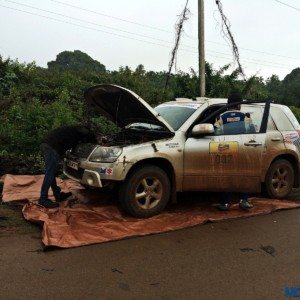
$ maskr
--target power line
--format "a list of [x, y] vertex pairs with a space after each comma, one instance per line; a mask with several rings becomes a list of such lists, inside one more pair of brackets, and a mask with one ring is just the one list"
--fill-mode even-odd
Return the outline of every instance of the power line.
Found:
[[[120, 18], [106, 14], [101, 13], [97, 11], [92, 10], [77, 6], [60, 1], [56, 0], [49, 0], [51, 1], [55, 3], [56, 3], [70, 7], [83, 11], [103, 16], [125, 22], [140, 26], [145, 27], [152, 29], [169, 33], [174, 33], [171, 31], [167, 30], [153, 26], [132, 21]], [[247, 48], [239, 47], [240, 49], [248, 51], [253, 52], [259, 53], [267, 55], [279, 57], [286, 58], [294, 60], [300, 60], [297, 58], [291, 57], [277, 54], [273, 53], [256, 50]], [[229, 46], [226, 44], [222, 43], [213, 41], [205, 40], [206, 42], [225, 46]], [[197, 38], [193, 36], [186, 36], [192, 40], [196, 40]]]
[[171, 58], [168, 65], [169, 69], [168, 71], [166, 80], [164, 88], [164, 93], [166, 89], [167, 88], [170, 77], [171, 72], [173, 65], [176, 60], [177, 56], [177, 52], [179, 47], [180, 39], [183, 32], [183, 26], [185, 22], [189, 19], [190, 15], [190, 11], [187, 6], [188, 6], [188, 4], [189, 0], [186, 0], [186, 3], [184, 8], [182, 12], [179, 16], [179, 18], [175, 26], [176, 30], [175, 39], [175, 44], [173, 49], [172, 50], [171, 54]]
[[[291, 68], [295, 68], [291, 66], [289, 67], [285, 67], [275, 66], [259, 63], [253, 62], [243, 59], [244, 62], [245, 60], [245, 65], [251, 64], [254, 65], [263, 66], [271, 68], [282, 69], [289, 70]], [[226, 60], [228, 60], [228, 57], [224, 57], [210, 54], [208, 52], [207, 56], [215, 57], [216, 58], [220, 58]], [[197, 52], [193, 52], [193, 53], [198, 54]], [[232, 62], [231, 60], [230, 64]]]
[[291, 5], [278, 0], [273, 0], [281, 4], [291, 8], [297, 11], [300, 11], [300, 9]]
[[[276, 54], [268, 52], [261, 51], [247, 48], [242, 47], [238, 47], [243, 50], [248, 51], [264, 54], [266, 55], [280, 57], [285, 58], [293, 60], [300, 60], [300, 59], [299, 59], [292, 57]], [[228, 45], [223, 43], [212, 41], [206, 40], [206, 42], [207, 42], [220, 45], [224, 45], [228, 46]]]
[[[145, 43], [159, 46], [169, 48], [169, 46], [144, 40], [134, 38], [115, 33], [109, 32], [91, 27], [86, 26], [77, 24], [72, 22], [66, 21], [43, 15], [31, 12], [26, 11], [19, 9], [10, 7], [3, 5], [0, 4], [0, 7], [2, 7], [15, 11], [21, 12], [27, 14], [36, 16], [54, 21], [71, 25], [79, 27], [85, 29], [91, 30], [108, 34], [115, 36], [124, 38], [141, 42]], [[249, 61], [249, 63], [257, 65], [266, 66], [274, 68], [281, 68], [282, 70], [282, 67], [266, 65], [267, 64], [260, 64]], [[198, 53], [196, 52], [191, 50], [185, 49], [181, 49], [181, 51], [184, 51], [194, 53]], [[227, 59], [229, 58], [222, 57], [218, 57], [221, 58]], [[288, 68], [283, 68], [286, 69], [290, 69]], [[223, 54], [225, 53], [220, 53]], [[227, 55], [229, 54], [224, 54]], [[218, 56], [213, 56], [216, 57]]]
[[[247, 58], [243, 58], [243, 60], [251, 60], [256, 62], [260, 62], [270, 64], [281, 66], [286, 66], [286, 64], [282, 63], [275, 63], [270, 61], [260, 60], [253, 58], [245, 57]], [[230, 54], [225, 53], [212, 50], [208, 50], [207, 48], [207, 51], [214, 53], [230, 56], [232, 55]]]
[[[23, 6], [40, 11], [56, 15], [85, 23], [90, 24], [101, 27], [109, 28], [110, 29], [120, 31], [129, 34], [151, 39], [161, 42], [166, 43], [172, 43], [172, 42], [160, 39], [155, 38], [150, 36], [137, 34], [131, 32], [108, 26], [99, 24], [94, 22], [90, 22], [83, 19], [71, 17], [67, 15], [59, 13], [54, 12], [49, 10], [42, 9], [34, 6], [24, 4], [10, 0], [2, 0], [4, 1], [15, 4]], [[283, 66], [283, 64], [270, 62], [270, 61], [259, 60], [251, 58], [246, 58], [246, 59], [259, 62], [260, 63], [266, 63], [281, 66]], [[231, 54], [224, 53], [216, 51], [210, 50], [208, 50], [208, 51], [228, 56], [231, 56]], [[181, 45], [184, 47], [190, 49], [196, 49], [198, 48], [186, 45]]]
[[113, 30], [118, 31], [129, 34], [147, 38], [155, 40], [162, 42], [171, 43], [173, 44], [173, 42], [164, 40], [149, 36], [141, 34], [135, 33], [117, 28], [92, 22], [82, 19], [73, 17], [63, 14], [55, 12], [48, 10], [43, 9], [33, 6], [17, 2], [9, 0], [2, 0], [4, 1], [18, 5], [23, 6], [40, 11], [56, 15], [67, 18], [77, 21], [93, 25], [97, 26], [102, 27]]
[[131, 21], [117, 17], [101, 13], [100, 12], [87, 9], [77, 6], [73, 5], [63, 2], [55, 0], [49, 0], [51, 1], [63, 5], [77, 9], [91, 13], [103, 16], [125, 22], [140, 26], [145, 27], [156, 30], [164, 32], [172, 32], [161, 28], [155, 27], [153, 26], [140, 23]]
[[[285, 69], [295, 68], [295, 66], [288, 65], [284, 64], [276, 65], [272, 62], [258, 60], [250, 58], [243, 58], [242, 60], [248, 63], [261, 66], [265, 66], [274, 68]], [[208, 51], [206, 51], [209, 56], [213, 57], [220, 58], [224, 59], [228, 61], [229, 57], [219, 56], [212, 54], [209, 53], [214, 53], [228, 56], [232, 57], [231, 54], [224, 53], [210, 50]], [[179, 49], [180, 51], [189, 52], [194, 54], [198, 54], [198, 52], [192, 50], [184, 49]], [[270, 64], [265, 64], [268, 63]]]
[[223, 33], [225, 40], [226, 38], [231, 45], [234, 60], [238, 66], [237, 71], [241, 76], [242, 74], [243, 79], [246, 80], [246, 76], [243, 70], [242, 63], [241, 65], [240, 58], [239, 49], [236, 43], [231, 29], [231, 25], [229, 20], [225, 14], [223, 9], [223, 5], [221, 1], [220, 0], [216, 0], [216, 4], [221, 17], [221, 32]]
[[120, 37], [129, 39], [146, 43], [150, 44], [157, 45], [169, 48], [169, 46], [156, 43], [148, 41], [138, 39], [130, 37], [115, 33], [102, 30], [91, 27], [86, 26], [82, 25], [67, 21], [62, 20], [47, 16], [41, 15], [36, 13], [30, 12], [15, 8], [10, 7], [3, 5], [0, 4], [0, 7], [3, 7], [11, 10], [20, 12], [28, 14], [55, 21], [63, 23], [68, 24], [86, 29], [100, 32]]

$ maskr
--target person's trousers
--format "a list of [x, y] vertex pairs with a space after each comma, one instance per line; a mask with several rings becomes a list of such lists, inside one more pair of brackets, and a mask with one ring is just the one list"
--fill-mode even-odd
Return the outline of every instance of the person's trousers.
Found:
[[[221, 204], [228, 204], [226, 203], [230, 204], [232, 200], [233, 194], [232, 192], [226, 192], [222, 194], [221, 199]], [[248, 200], [249, 194], [247, 193], [241, 193], [240, 196], [240, 198], [244, 200]]]
[[47, 144], [43, 143], [42, 143], [40, 147], [45, 163], [45, 174], [41, 189], [40, 198], [43, 199], [47, 199], [48, 197], [48, 192], [51, 186], [51, 188], [56, 199], [57, 198], [58, 198], [60, 194], [61, 190], [57, 185], [55, 176], [57, 171], [60, 159], [60, 158], [57, 152]]

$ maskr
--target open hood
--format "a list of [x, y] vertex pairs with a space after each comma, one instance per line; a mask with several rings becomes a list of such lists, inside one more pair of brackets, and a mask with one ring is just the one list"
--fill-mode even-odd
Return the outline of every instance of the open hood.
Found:
[[152, 107], [136, 94], [129, 90], [116, 85], [106, 84], [94, 86], [86, 90], [84, 94], [84, 97], [90, 107], [94, 109], [120, 127], [124, 127], [133, 123], [147, 123], [161, 126], [171, 132], [175, 132], [172, 128]]

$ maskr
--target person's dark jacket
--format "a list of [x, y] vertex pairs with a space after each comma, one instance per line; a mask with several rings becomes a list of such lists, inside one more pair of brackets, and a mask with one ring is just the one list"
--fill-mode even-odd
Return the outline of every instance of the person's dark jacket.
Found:
[[95, 143], [96, 141], [95, 135], [85, 126], [62, 126], [51, 131], [43, 138], [42, 142], [48, 145], [58, 153], [60, 157], [64, 156], [67, 150], [73, 148], [80, 143]]

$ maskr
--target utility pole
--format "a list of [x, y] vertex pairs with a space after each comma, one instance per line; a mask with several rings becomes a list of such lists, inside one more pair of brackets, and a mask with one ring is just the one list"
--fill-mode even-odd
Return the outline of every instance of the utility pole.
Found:
[[200, 97], [204, 97], [205, 95], [205, 60], [204, 35], [204, 0], [198, 0], [198, 42], [199, 62], [199, 68], [200, 88]]

